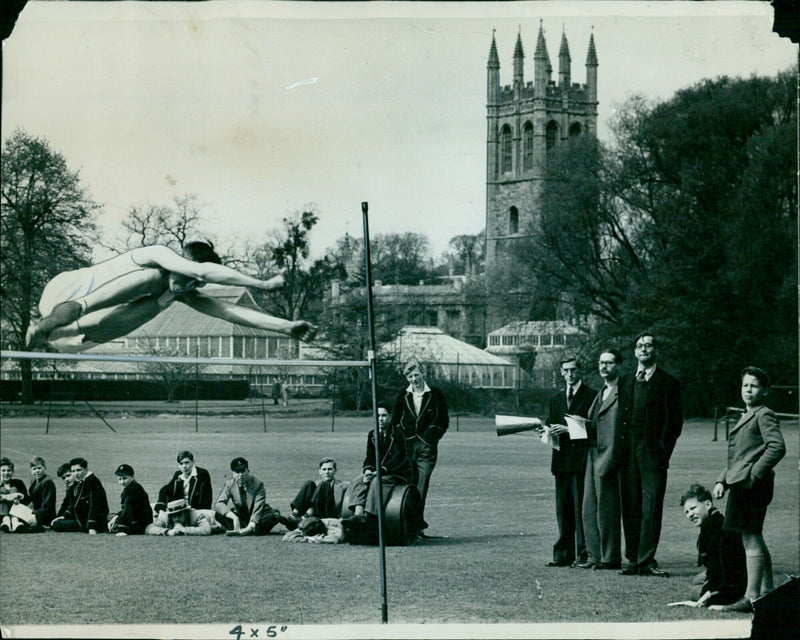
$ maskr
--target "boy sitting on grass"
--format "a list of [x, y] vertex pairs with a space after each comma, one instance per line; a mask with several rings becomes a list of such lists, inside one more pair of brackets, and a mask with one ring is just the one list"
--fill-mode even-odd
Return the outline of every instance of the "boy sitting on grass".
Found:
[[120, 537], [132, 534], [143, 534], [147, 526], [152, 524], [152, 511], [148, 495], [142, 486], [135, 480], [133, 468], [127, 464], [121, 464], [115, 472], [119, 483], [123, 488], [121, 495], [121, 510], [109, 520], [109, 531]]

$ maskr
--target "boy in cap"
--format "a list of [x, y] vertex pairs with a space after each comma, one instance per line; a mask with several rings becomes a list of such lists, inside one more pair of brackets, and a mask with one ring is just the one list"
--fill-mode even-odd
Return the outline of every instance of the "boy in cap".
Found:
[[135, 480], [133, 467], [127, 464], [120, 464], [114, 474], [118, 477], [118, 482], [123, 488], [121, 495], [121, 510], [109, 520], [109, 531], [119, 537], [131, 534], [143, 534], [147, 526], [152, 523], [152, 512], [148, 495], [142, 486]]
[[233, 458], [230, 466], [233, 477], [226, 482], [215, 504], [216, 519], [226, 530], [229, 535], [266, 535], [277, 523], [286, 521], [277, 509], [273, 510], [267, 503], [265, 489], [262, 481], [250, 474], [247, 460], [242, 457]]
[[149, 535], [171, 536], [186, 535], [208, 535], [212, 533], [212, 523], [206, 512], [191, 508], [185, 499], [181, 498], [169, 502], [164, 510], [159, 513], [154, 522], [147, 526], [145, 533]]

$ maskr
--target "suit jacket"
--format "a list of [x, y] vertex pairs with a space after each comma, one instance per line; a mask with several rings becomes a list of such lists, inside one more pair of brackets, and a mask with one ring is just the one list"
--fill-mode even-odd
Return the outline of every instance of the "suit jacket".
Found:
[[215, 507], [216, 514], [223, 516], [232, 511], [238, 516], [243, 525], [249, 522], [258, 523], [271, 508], [266, 501], [266, 494], [263, 482], [251, 474], [244, 485], [246, 494], [244, 503], [242, 502], [238, 482], [234, 479], [227, 480], [217, 500]]
[[449, 417], [447, 403], [441, 390], [436, 387], [430, 387], [430, 391], [423, 394], [419, 415], [414, 410], [413, 394], [406, 389], [400, 392], [395, 402], [390, 424], [399, 426], [406, 439], [417, 438], [423, 441], [430, 446], [435, 447], [449, 426]]
[[786, 453], [785, 443], [781, 433], [775, 413], [763, 404], [744, 413], [729, 433], [726, 466], [716, 481], [727, 486], [744, 480], [763, 479], [769, 475], [774, 467]]
[[[676, 378], [657, 366], [646, 386], [647, 394], [644, 403], [644, 426], [645, 448], [651, 468], [668, 468], [670, 458], [683, 425], [682, 405], [680, 383]], [[630, 447], [631, 427], [635, 374], [626, 374], [619, 381], [620, 405], [620, 422], [622, 429], [622, 437]]]
[[601, 401], [602, 395], [602, 390], [597, 393], [588, 413], [590, 419], [587, 423], [588, 445], [597, 447], [597, 456], [594, 469], [596, 474], [603, 476], [617, 469], [620, 465], [625, 451], [620, 426], [620, 417], [619, 386], [611, 387], [605, 399]]
[[[547, 424], [565, 424], [564, 416], [568, 413], [586, 418], [597, 392], [582, 381], [569, 406], [567, 408], [566, 388], [551, 396], [548, 405]], [[579, 473], [584, 470], [588, 445], [586, 440], [572, 440], [567, 433], [559, 435], [559, 450], [552, 449], [551, 470], [552, 474], [563, 473]]]
[[184, 496], [184, 486], [180, 470], [175, 471], [171, 480], [160, 489], [158, 499], [155, 506], [157, 512], [165, 509], [168, 502], [179, 499], [185, 498], [191, 507], [195, 509], [211, 509], [213, 501], [212, 486], [209, 472], [203, 468], [195, 467], [197, 474], [190, 479], [188, 496]]
[[[400, 481], [410, 484], [415, 482], [413, 467], [408, 457], [405, 446], [405, 439], [402, 432], [398, 427], [390, 426], [384, 435], [379, 438], [379, 451], [382, 476], [394, 476]], [[369, 470], [376, 471], [375, 437], [374, 430], [368, 433], [365, 458], [362, 467], [363, 471]]]
[[88, 474], [81, 483], [72, 485], [65, 500], [66, 504], [63, 515], [67, 520], [76, 520], [84, 531], [91, 529], [99, 531], [106, 531], [109, 511], [106, 493], [99, 479], [93, 474]]
[[29, 487], [29, 494], [31, 502], [31, 507], [33, 510], [38, 524], [44, 526], [49, 526], [56, 513], [56, 487], [54, 482], [48, 475], [44, 474], [37, 480], [32, 481]]
[[134, 480], [131, 484], [124, 488], [121, 494], [121, 509], [118, 515], [116, 525], [122, 525], [133, 526], [140, 525], [144, 523], [151, 524], [153, 519], [153, 512], [150, 504], [149, 497], [143, 486]]

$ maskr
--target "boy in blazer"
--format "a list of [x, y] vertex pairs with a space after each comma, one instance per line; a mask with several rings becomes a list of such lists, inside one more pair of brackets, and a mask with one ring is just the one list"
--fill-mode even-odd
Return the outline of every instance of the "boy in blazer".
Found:
[[559, 536], [553, 548], [553, 560], [546, 564], [551, 567], [563, 567], [588, 561], [582, 521], [582, 510], [587, 449], [587, 440], [571, 439], [565, 424], [565, 413], [585, 418], [597, 392], [583, 383], [580, 377], [580, 363], [573, 356], [560, 361], [560, 372], [566, 383], [565, 387], [549, 399], [546, 423], [550, 426], [550, 435], [558, 438], [559, 449], [552, 449], [551, 470], [555, 480], [555, 505]]
[[226, 482], [215, 504], [216, 519], [226, 530], [228, 534], [249, 535], [265, 535], [277, 524], [284, 521], [279, 511], [273, 509], [267, 504], [264, 483], [250, 473], [247, 460], [242, 457], [233, 458], [230, 466], [233, 477]]
[[[399, 428], [390, 425], [390, 407], [384, 403], [379, 403], [377, 408], [379, 432], [378, 447], [381, 471], [381, 482], [383, 490], [383, 499], [387, 499], [392, 486], [414, 483], [414, 471], [406, 452], [405, 439]], [[347, 506], [356, 519], [366, 519], [365, 513], [377, 517], [379, 506], [377, 491], [376, 471], [377, 467], [374, 429], [368, 432], [365, 456], [362, 467], [362, 473], [352, 482]]]
[[771, 558], [762, 534], [767, 507], [773, 497], [774, 483], [773, 469], [787, 452], [775, 413], [762, 403], [770, 383], [766, 372], [759, 368], [748, 366], [741, 373], [741, 393], [746, 409], [729, 434], [726, 465], [717, 480], [713, 492], [714, 498], [722, 498], [729, 489], [728, 503], [723, 527], [729, 530], [740, 531], [744, 547], [747, 570], [747, 585], [743, 598], [725, 607], [727, 611], [752, 612], [752, 601], [774, 589]]
[[657, 365], [659, 343], [651, 333], [643, 333], [636, 337], [634, 351], [638, 363], [636, 374], [623, 376], [620, 382], [620, 414], [622, 433], [626, 444], [625, 466], [622, 472], [622, 520], [625, 537], [625, 555], [629, 562], [628, 566], [622, 571], [623, 575], [638, 575], [668, 577], [668, 572], [659, 569], [655, 557], [660, 537], [664, 498], [669, 460], [682, 429], [683, 421], [680, 382]]
[[53, 520], [51, 524], [52, 531], [65, 532], [74, 532], [79, 531], [86, 532], [92, 535], [102, 532], [107, 532], [109, 510], [106, 493], [99, 479], [88, 468], [88, 462], [82, 458], [74, 458], [69, 462], [73, 483], [69, 488], [58, 517]]
[[184, 498], [191, 508], [206, 510], [212, 509], [213, 496], [211, 480], [209, 472], [202, 468], [195, 466], [192, 451], [181, 451], [176, 458], [179, 468], [173, 475], [172, 479], [160, 489], [157, 501], [154, 508], [156, 513], [163, 511], [169, 502]]
[[120, 464], [115, 472], [119, 483], [123, 488], [121, 495], [121, 510], [109, 520], [109, 531], [119, 537], [131, 534], [143, 534], [147, 526], [153, 522], [153, 514], [147, 493], [141, 485], [135, 480], [133, 468], [127, 464]]
[[[424, 518], [424, 509], [431, 476], [438, 457], [438, 443], [450, 425], [447, 403], [441, 390], [436, 387], [429, 387], [424, 378], [424, 369], [417, 360], [411, 359], [405, 363], [402, 371], [410, 385], [400, 392], [395, 402], [390, 424], [399, 426], [406, 440], [406, 449], [413, 468], [418, 490], [422, 499], [422, 508], [420, 530], [426, 529], [428, 525]], [[426, 537], [421, 530], [420, 537]]]
[[37, 522], [29, 528], [33, 531], [40, 531], [44, 527], [49, 527], [56, 514], [56, 487], [52, 478], [46, 474], [46, 463], [42, 457], [36, 456], [30, 461], [30, 469], [32, 480], [28, 490], [34, 515]]
[[588, 413], [587, 431], [588, 451], [585, 475], [583, 510], [583, 522], [588, 558], [586, 562], [576, 565], [583, 569], [613, 570], [621, 567], [620, 494], [619, 476], [622, 450], [619, 426], [619, 370], [623, 357], [616, 349], [607, 349], [601, 352], [598, 363], [600, 374], [604, 381], [604, 386], [597, 394]]

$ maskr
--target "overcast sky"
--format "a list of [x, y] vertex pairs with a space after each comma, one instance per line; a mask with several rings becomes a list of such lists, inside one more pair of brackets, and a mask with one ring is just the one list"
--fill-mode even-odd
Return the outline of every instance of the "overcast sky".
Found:
[[321, 219], [311, 238], [317, 255], [346, 232], [361, 236], [361, 201], [370, 202], [370, 233], [417, 231], [427, 234], [438, 257], [454, 234], [481, 232], [485, 217], [486, 64], [494, 28], [501, 65], [501, 84], [511, 84], [513, 46], [519, 30], [525, 51], [525, 81], [533, 81], [533, 54], [541, 19], [556, 79], [562, 28], [567, 34], [572, 60], [572, 81], [584, 83], [586, 50], [593, 29], [599, 63], [599, 136], [606, 139], [613, 108], [634, 93], [661, 100], [705, 77], [772, 75], [796, 63], [797, 46], [771, 32], [772, 10], [768, 2], [688, 2], [340, 3], [248, 2], [160, 3], [29, 2], [4, 47], [2, 131], [4, 140], [18, 127], [49, 140], [104, 208], [100, 224], [109, 237], [119, 233], [119, 221], [133, 204], [169, 204], [173, 197], [194, 192], [205, 206], [206, 228], [222, 247], [237, 237], [262, 241], [285, 215], [315, 202]]

